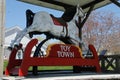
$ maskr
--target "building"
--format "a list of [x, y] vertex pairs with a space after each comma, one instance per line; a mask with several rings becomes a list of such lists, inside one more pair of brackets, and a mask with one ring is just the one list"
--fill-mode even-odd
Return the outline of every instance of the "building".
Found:
[[[12, 42], [15, 38], [18, 32], [22, 31], [22, 29], [18, 26], [14, 26], [16, 27], [13, 27], [5, 29], [5, 47], [4, 45], [5, 49], [4, 52], [5, 50], [4, 55], [4, 59], [9, 59], [10, 51], [6, 48], [8, 48], [9, 45], [10, 47], [11, 40]], [[26, 36], [24, 36], [22, 40], [21, 41], [21, 42], [23, 45], [24, 48], [30, 40], [31, 40], [27, 34]]]
[[[12, 27], [5, 30], [5, 44], [4, 48], [5, 46], [4, 51], [5, 51], [4, 54], [4, 59], [7, 59], [8, 61], [10, 54], [12, 52], [7, 49], [10, 45], [10, 44], [15, 38], [18, 32], [19, 34], [19, 32], [23, 30], [18, 26], [14, 26], [16, 27]], [[28, 35], [25, 35], [21, 41], [20, 43], [24, 44], [23, 45], [23, 50], [25, 48], [28, 43], [31, 39], [31, 37], [30, 39]], [[32, 38], [36, 38], [40, 41], [39, 42], [45, 39], [46, 38], [43, 34], [42, 36], [36, 36]], [[24, 56], [19, 54], [22, 54], [22, 51], [18, 51], [18, 54], [17, 52], [16, 58], [20, 58], [20, 59]], [[46, 51], [45, 51], [47, 47], [46, 43], [45, 45], [42, 46], [41, 50], [42, 50], [45, 55], [46, 53]], [[37, 47], [33, 47], [32, 52], [33, 53], [34, 53], [34, 52], [36, 48]], [[31, 54], [32, 57], [34, 55], [32, 54]]]

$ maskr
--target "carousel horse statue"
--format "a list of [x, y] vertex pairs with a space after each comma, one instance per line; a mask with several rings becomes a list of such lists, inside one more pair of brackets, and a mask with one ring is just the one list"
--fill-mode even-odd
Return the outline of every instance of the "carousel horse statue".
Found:
[[[49, 13], [42, 11], [38, 12], [34, 14], [33, 15], [32, 17], [33, 19], [30, 24], [27, 24], [30, 26], [28, 26], [24, 29], [18, 34], [16, 36], [14, 40], [10, 45], [11, 48], [15, 47], [13, 46], [15, 45], [19, 45], [19, 44], [21, 40], [25, 35], [30, 33], [33, 32], [46, 33], [51, 34], [51, 35], [59, 38], [62, 37], [62, 38], [69, 37], [70, 40], [72, 44], [76, 45], [80, 45], [78, 44], [82, 42], [81, 41], [78, 35], [79, 34], [78, 30], [79, 31], [77, 26], [76, 23], [76, 18], [79, 17], [83, 18], [84, 17], [84, 13], [80, 6], [78, 4], [76, 7], [76, 12], [72, 19], [73, 20], [71, 20], [68, 22], [67, 22], [64, 20], [60, 21], [62, 20], [56, 18], [52, 15], [49, 14]], [[71, 14], [70, 12], [69, 14]]]

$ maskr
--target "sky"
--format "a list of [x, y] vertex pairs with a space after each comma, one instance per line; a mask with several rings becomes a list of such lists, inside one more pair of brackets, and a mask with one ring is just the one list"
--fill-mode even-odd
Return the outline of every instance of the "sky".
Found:
[[[27, 9], [31, 9], [34, 13], [40, 11], [45, 11], [49, 13], [55, 15], [53, 16], [60, 17], [63, 13], [63, 12], [55, 10], [42, 7], [33, 5], [31, 4], [24, 3], [16, 0], [6, 0], [6, 15], [5, 19], [6, 19], [5, 25], [7, 28], [11, 27], [18, 26], [22, 28], [25, 28], [26, 26], [26, 17], [25, 12]], [[117, 6], [113, 4], [108, 5], [106, 6], [96, 10], [96, 11], [111, 12], [115, 13], [116, 16], [120, 17], [120, 8]]]
[[26, 15], [25, 14], [27, 13], [25, 13], [27, 9], [31, 9], [34, 13], [40, 11], [46, 11], [51, 14], [53, 14], [57, 17], [61, 16], [62, 14], [62, 12], [60, 11], [58, 11], [46, 8], [38, 6], [37, 6], [30, 4], [29, 4], [15, 0], [6, 0], [6, 22], [5, 23], [6, 27], [11, 27], [15, 26], [26, 27]]

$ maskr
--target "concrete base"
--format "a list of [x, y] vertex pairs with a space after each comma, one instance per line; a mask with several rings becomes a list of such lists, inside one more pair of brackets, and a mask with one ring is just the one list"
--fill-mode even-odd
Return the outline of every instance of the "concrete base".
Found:
[[109, 79], [120, 79], [120, 74], [107, 74], [103, 73], [105, 74], [101, 73], [102, 74], [91, 73], [87, 72], [89, 73], [85, 72], [87, 73], [75, 73], [69, 72], [59, 71], [53, 72], [55, 71], [51, 72], [39, 72], [38, 75], [35, 76], [30, 73], [31, 74], [27, 74], [29, 75], [25, 77], [13, 76], [5, 76], [0, 79], [5, 80], [59, 80], [57, 79], [64, 80], [83, 80], [87, 79], [87, 80], [102, 79], [106, 79], [104, 80]]

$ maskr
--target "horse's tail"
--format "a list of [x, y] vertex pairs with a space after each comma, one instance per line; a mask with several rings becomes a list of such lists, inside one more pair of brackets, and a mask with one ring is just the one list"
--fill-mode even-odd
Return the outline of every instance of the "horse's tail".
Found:
[[[34, 13], [29, 9], [27, 10], [26, 11], [26, 28], [30, 27], [30, 26], [33, 22], [33, 20], [35, 13]], [[28, 33], [30, 38], [32, 38], [33, 37], [32, 33]]]
[[32, 24], [35, 13], [34, 14], [31, 10], [27, 9], [29, 10], [26, 10], [26, 27], [28, 27]]

